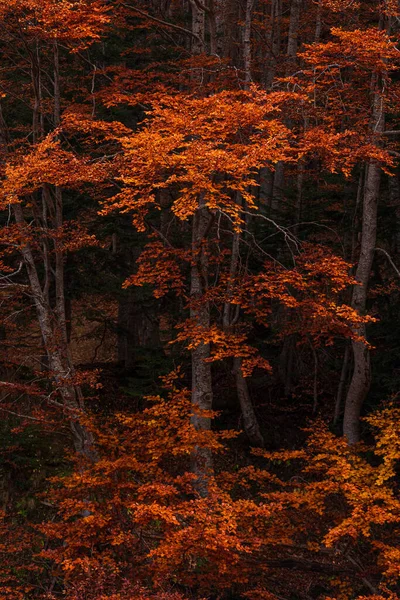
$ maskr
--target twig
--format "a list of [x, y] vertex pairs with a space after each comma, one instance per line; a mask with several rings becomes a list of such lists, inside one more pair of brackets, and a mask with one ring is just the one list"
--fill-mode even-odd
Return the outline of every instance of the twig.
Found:
[[400, 277], [400, 271], [396, 266], [393, 261], [391, 257], [386, 250], [376, 247], [375, 250], [382, 252], [387, 258], [389, 262], [395, 271], [398, 276]]
[[168, 22], [153, 16], [140, 9], [136, 7], [130, 6], [124, 3], [119, 4], [125, 7], [144, 16], [150, 20], [160, 24], [164, 26], [170, 27], [174, 29], [182, 32], [193, 37], [199, 41], [201, 41], [198, 35], [187, 29], [178, 25]]

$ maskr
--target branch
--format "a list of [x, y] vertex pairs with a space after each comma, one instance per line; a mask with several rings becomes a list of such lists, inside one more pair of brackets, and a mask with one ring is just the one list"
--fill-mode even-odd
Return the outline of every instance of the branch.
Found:
[[203, 11], [207, 14], [211, 14], [212, 13], [211, 9], [207, 7], [198, 0], [191, 0], [192, 4], [195, 4], [199, 9]]
[[21, 271], [23, 263], [22, 264], [22, 260], [19, 264], [18, 269], [11, 273], [5, 275], [1, 275], [0, 277], [1, 281], [3, 279], [7, 279], [17, 274]]
[[[362, 576], [361, 575], [361, 579], [365, 586], [369, 589], [371, 593], [377, 596], [379, 595], [379, 591], [373, 585], [369, 580]], [[354, 565], [362, 572], [363, 570], [360, 564], [350, 556], [348, 554], [347, 559]]]
[[42, 419], [27, 415], [18, 413], [4, 408], [0, 406], [0, 411], [4, 412], [11, 415], [18, 417], [22, 419], [32, 420], [36, 422], [46, 423], [49, 424], [54, 424], [50, 421], [48, 421], [44, 419]]
[[121, 5], [133, 11], [138, 13], [152, 21], [157, 23], [174, 29], [191, 36], [200, 41], [201, 41], [198, 35], [187, 29], [178, 25], [168, 22], [153, 16], [140, 9], [136, 7], [130, 6], [122, 2]]
[[393, 261], [391, 257], [386, 250], [376, 247], [375, 250], [382, 252], [387, 258], [389, 262], [395, 271], [398, 276], [400, 277], [400, 271], [396, 266]]

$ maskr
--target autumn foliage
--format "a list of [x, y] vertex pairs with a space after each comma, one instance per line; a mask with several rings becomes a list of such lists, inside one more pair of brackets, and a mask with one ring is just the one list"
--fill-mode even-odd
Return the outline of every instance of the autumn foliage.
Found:
[[[73, 474], [54, 481], [50, 498], [59, 508], [61, 520], [39, 528], [53, 543], [39, 555], [53, 561], [56, 574], [60, 568], [65, 578], [67, 598], [128, 598], [144, 585], [150, 597], [163, 598], [162, 594], [175, 588], [197, 590], [201, 597], [230, 590], [252, 598], [272, 598], [306, 589], [315, 574], [329, 575], [332, 597], [356, 596], [362, 588], [364, 575], [381, 571], [381, 597], [395, 598], [389, 590], [396, 580], [399, 566], [397, 543], [400, 507], [396, 491], [395, 466], [398, 459], [398, 410], [390, 406], [369, 419], [376, 432], [376, 447], [350, 448], [344, 440], [339, 440], [321, 423], [311, 431], [303, 450], [274, 452], [253, 449], [256, 463], [232, 471], [226, 443], [235, 438], [235, 432], [198, 432], [190, 422], [191, 405], [188, 391], [181, 387], [178, 372], [165, 379], [165, 396], [147, 398], [148, 407], [138, 416], [117, 415], [106, 426], [93, 424], [100, 454], [99, 462], [83, 470], [81, 462]], [[210, 477], [208, 498], [199, 497], [194, 486], [195, 475], [189, 471], [190, 455], [198, 446], [210, 448], [222, 465]], [[360, 554], [369, 556], [368, 564], [359, 564]], [[305, 571], [300, 579], [296, 571]]]
[[0, 0], [0, 344], [0, 599], [19, 600], [397, 600], [400, 569], [398, 338], [400, 234], [399, 123], [399, 10], [398, 1], [300, 0], [126, 0]]

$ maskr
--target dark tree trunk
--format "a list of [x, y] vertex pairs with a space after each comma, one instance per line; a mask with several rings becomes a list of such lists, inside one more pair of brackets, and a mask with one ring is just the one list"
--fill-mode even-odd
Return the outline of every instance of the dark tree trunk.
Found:
[[[207, 233], [209, 229], [211, 216], [205, 205], [204, 200], [200, 199], [198, 208], [193, 217], [192, 232], [192, 260], [190, 294], [191, 301], [190, 316], [195, 323], [206, 330], [210, 328], [210, 311], [209, 302], [203, 299], [204, 294], [207, 290], [207, 262], [206, 243]], [[201, 410], [211, 410], [213, 397], [212, 386], [211, 368], [210, 363], [205, 361], [210, 357], [210, 348], [209, 344], [202, 343], [191, 351], [192, 367], [192, 402], [195, 407], [195, 412], [197, 407]], [[207, 495], [207, 477], [212, 468], [212, 461], [211, 450], [204, 448], [197, 448], [192, 457], [192, 469], [198, 475], [197, 484], [197, 490], [203, 496]], [[211, 426], [210, 418], [194, 414], [192, 421], [197, 430], [209, 430]]]

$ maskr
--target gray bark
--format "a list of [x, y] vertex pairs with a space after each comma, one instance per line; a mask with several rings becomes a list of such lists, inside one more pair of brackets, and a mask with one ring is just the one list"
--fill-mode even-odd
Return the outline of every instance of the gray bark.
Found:
[[247, 382], [242, 373], [242, 359], [239, 357], [235, 357], [234, 360], [233, 369], [235, 376], [237, 393], [243, 419], [243, 427], [251, 445], [257, 447], [264, 447], [265, 443], [259, 425], [250, 396]]
[[190, 0], [192, 16], [192, 31], [194, 35], [192, 39], [192, 45], [191, 49], [193, 54], [200, 54], [204, 51], [205, 29], [205, 12], [203, 8], [201, 8], [202, 4], [199, 0]]
[[210, 39], [210, 54], [220, 56], [223, 50], [223, 28], [224, 6], [224, 0], [209, 0], [207, 16], [208, 27]]
[[322, 13], [321, 6], [321, 0], [318, 0], [317, 7], [316, 22], [314, 40], [316, 44], [320, 41], [322, 28], [322, 18], [321, 11]]
[[[351, 306], [361, 313], [365, 313], [368, 287], [376, 244], [377, 226], [377, 214], [381, 175], [381, 170], [377, 161], [371, 160], [368, 165], [365, 180], [362, 221], [361, 244], [360, 254], [355, 276], [360, 285], [354, 286]], [[357, 341], [352, 341], [354, 360], [353, 372], [345, 403], [343, 427], [343, 433], [351, 445], [360, 441], [360, 417], [362, 406], [370, 388], [371, 380], [371, 369], [370, 352], [364, 343]], [[373, 99], [373, 110], [371, 127], [374, 134], [380, 134], [384, 129], [384, 114], [383, 99], [376, 90]], [[366, 338], [366, 327], [364, 323], [355, 328], [355, 333]]]
[[281, 35], [282, 4], [282, 0], [272, 0], [271, 5], [270, 22], [271, 20], [270, 41], [270, 48], [271, 48], [268, 67], [266, 75], [266, 88], [271, 88], [273, 80], [275, 76], [277, 59], [280, 53]]
[[[286, 75], [290, 75], [291, 70], [295, 67], [297, 53], [298, 35], [300, 20], [300, 12], [302, 0], [292, 0], [290, 13], [290, 17], [288, 39], [286, 54], [287, 60]], [[283, 161], [279, 161], [276, 165], [274, 174], [274, 178], [272, 200], [272, 211], [275, 212], [281, 208], [284, 195], [285, 177], [285, 165]], [[296, 205], [296, 218], [300, 218], [301, 206], [301, 191], [304, 167], [300, 161], [298, 169], [297, 196]], [[277, 1], [277, 9], [280, 7]]]
[[290, 17], [288, 37], [287, 51], [288, 63], [288, 70], [296, 58], [298, 45], [298, 37], [302, 0], [292, 0], [290, 12]]
[[341, 416], [342, 408], [342, 404], [348, 371], [349, 370], [350, 348], [349, 344], [346, 344], [346, 346], [343, 358], [341, 373], [335, 403], [333, 423], [335, 425], [337, 425]]
[[[207, 289], [207, 258], [205, 247], [207, 235], [212, 217], [206, 207], [204, 200], [200, 197], [198, 209], [193, 217], [192, 232], [192, 258], [190, 296], [191, 300], [190, 317], [196, 324], [207, 330], [210, 325], [210, 311], [209, 302], [203, 300], [203, 296]], [[210, 348], [209, 344], [202, 343], [191, 351], [192, 373], [192, 403], [201, 410], [211, 410], [213, 395], [212, 388], [211, 365], [206, 361], [210, 356]], [[203, 496], [207, 496], [207, 477], [212, 468], [212, 458], [210, 449], [197, 447], [192, 457], [192, 468], [198, 477], [196, 487], [198, 492]], [[194, 414], [191, 421], [197, 430], [210, 430], [211, 422], [209, 418]]]
[[239, 3], [235, 0], [222, 0], [223, 20], [223, 24], [222, 28], [223, 32], [223, 37], [222, 52], [223, 56], [231, 59], [234, 64], [236, 63], [237, 59], [238, 49], [240, 45], [238, 37], [238, 29], [237, 24], [239, 17]]
[[[243, 428], [251, 444], [257, 447], [264, 447], [264, 441], [250, 395], [246, 379], [243, 377], [242, 368], [242, 357], [234, 357], [233, 362], [233, 372], [235, 377], [237, 394], [243, 419]], [[227, 302], [225, 302], [223, 312], [223, 324], [224, 330], [229, 330], [230, 327], [235, 324], [238, 316], [237, 307], [233, 307], [229, 301], [233, 292], [234, 279], [237, 273], [239, 258], [239, 234], [235, 233], [233, 237], [229, 280], [227, 292]]]
[[244, 68], [245, 88], [248, 89], [250, 84], [252, 80], [251, 71], [251, 63], [252, 59], [251, 44], [251, 31], [252, 13], [254, 2], [254, 0], [246, 0], [245, 17], [245, 22], [243, 32], [243, 62]]
[[[49, 367], [65, 407], [71, 414], [70, 424], [73, 436], [74, 445], [77, 452], [92, 460], [96, 459], [93, 445], [93, 439], [91, 433], [79, 424], [79, 413], [84, 409], [80, 389], [68, 383], [74, 373], [74, 368], [69, 356], [64, 337], [63, 331], [46, 299], [41, 285], [30, 245], [26, 243], [21, 247], [21, 251], [28, 276], [33, 300], [36, 310], [39, 324], [47, 355]], [[26, 227], [21, 205], [16, 203], [13, 207], [16, 223]]]

